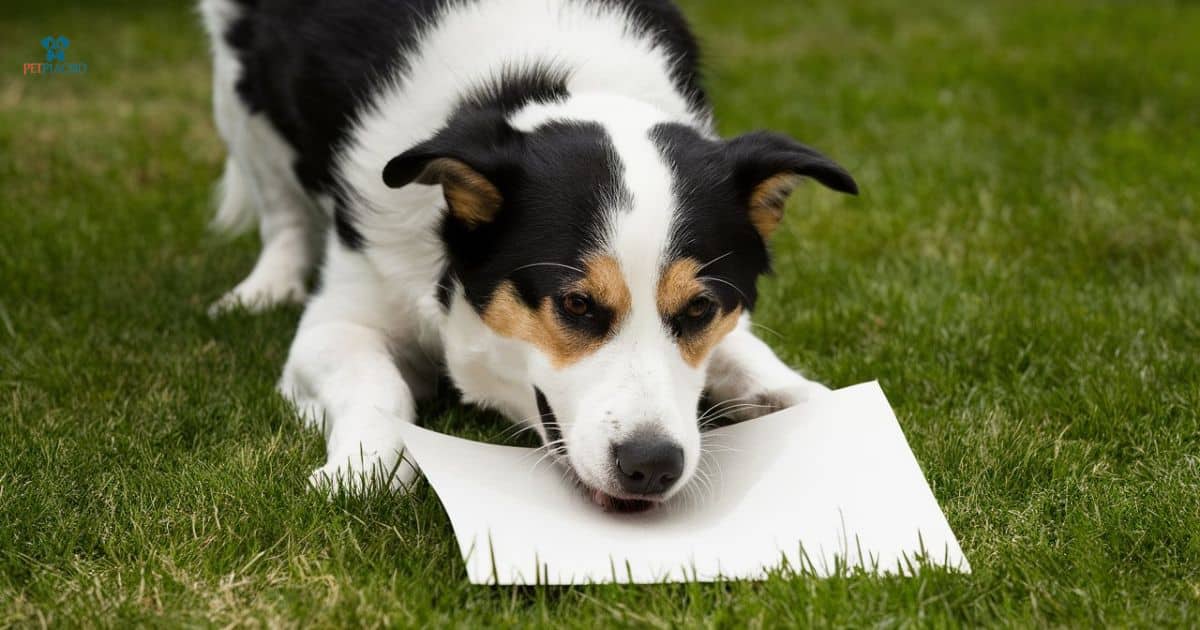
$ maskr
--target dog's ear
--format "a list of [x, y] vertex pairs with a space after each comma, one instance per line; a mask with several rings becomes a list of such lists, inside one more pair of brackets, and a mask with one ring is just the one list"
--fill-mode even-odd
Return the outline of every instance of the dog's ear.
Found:
[[492, 222], [503, 205], [504, 199], [499, 182], [516, 167], [516, 160], [511, 159], [520, 135], [500, 116], [488, 115], [457, 119], [429, 140], [412, 148], [389, 161], [382, 173], [384, 183], [391, 188], [399, 188], [413, 183], [441, 185], [450, 215], [470, 229]]
[[495, 185], [468, 163], [456, 158], [425, 154], [414, 154], [410, 151], [391, 160], [384, 170], [384, 181], [389, 187], [398, 188], [414, 182], [429, 185], [441, 185], [450, 214], [471, 228], [491, 222], [499, 211], [504, 199]]
[[772, 234], [782, 220], [784, 207], [789, 196], [803, 177], [809, 177], [836, 191], [854, 195], [858, 194], [858, 187], [852, 176], [845, 169], [823, 154], [784, 135], [762, 131], [745, 134], [728, 141], [725, 148], [734, 170], [734, 180], [745, 203], [752, 223], [765, 240]]

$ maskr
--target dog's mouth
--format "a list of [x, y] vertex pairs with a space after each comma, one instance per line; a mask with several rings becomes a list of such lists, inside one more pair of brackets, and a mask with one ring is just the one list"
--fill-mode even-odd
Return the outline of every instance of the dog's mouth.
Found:
[[584, 482], [569, 460], [566, 446], [557, 419], [544, 394], [539, 388], [534, 387], [537, 405], [546, 445], [550, 445], [553, 457], [569, 471], [576, 484], [581, 487], [591, 501], [606, 511], [620, 513], [633, 513], [646, 511], [658, 505], [658, 501], [635, 498], [619, 497], [593, 487]]
[[583, 484], [586, 489], [591, 500], [607, 512], [624, 513], [635, 513], [647, 511], [657, 506], [660, 502], [643, 499], [633, 499], [617, 497], [596, 489], [590, 488]]

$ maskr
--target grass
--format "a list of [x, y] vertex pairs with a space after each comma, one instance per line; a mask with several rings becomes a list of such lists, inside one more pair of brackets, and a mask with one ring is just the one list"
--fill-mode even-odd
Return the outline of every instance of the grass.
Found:
[[[299, 310], [210, 321], [203, 308], [248, 272], [258, 246], [251, 236], [226, 244], [205, 235], [210, 189], [224, 155], [210, 121], [207, 46], [189, 8], [158, 2], [31, 3], [7, 8], [0, 26], [0, 464], [0, 625], [417, 625], [674, 626], [813, 625], [1194, 626], [1200, 623], [1200, 238], [1197, 131], [1200, 127], [1200, 6], [1183, 2], [756, 1], [690, 0], [685, 4], [708, 48], [709, 82], [725, 133], [767, 127], [787, 131], [837, 157], [855, 173], [865, 193], [852, 201], [809, 187], [797, 194], [776, 243], [778, 275], [768, 280], [758, 319], [783, 357], [833, 386], [879, 378], [976, 573], [966, 576], [931, 571], [911, 580], [846, 575], [824, 581], [782, 574], [762, 583], [546, 589], [469, 587], [446, 516], [426, 486], [409, 497], [343, 498], [330, 503], [304, 490], [304, 478], [322, 459], [321, 438], [300, 428], [273, 390]], [[70, 57], [90, 64], [84, 76], [23, 77], [19, 65], [39, 58], [41, 36], [71, 36]], [[494, 438], [504, 431], [498, 420], [441, 402], [422, 409], [427, 425], [475, 438]]]

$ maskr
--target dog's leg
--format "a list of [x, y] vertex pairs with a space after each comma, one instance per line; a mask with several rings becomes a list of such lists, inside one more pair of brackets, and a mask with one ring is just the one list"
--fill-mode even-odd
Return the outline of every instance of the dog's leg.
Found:
[[807, 379], [781, 361], [769, 347], [751, 332], [749, 316], [743, 316], [736, 329], [726, 336], [715, 348], [709, 364], [707, 388], [708, 395], [716, 405], [713, 410], [727, 410], [719, 414], [739, 420], [753, 418], [804, 402], [816, 395], [829, 391], [824, 385]]
[[291, 170], [293, 152], [261, 116], [252, 116], [245, 123], [245, 127], [232, 148], [241, 169], [235, 169], [232, 182], [227, 168], [227, 188], [235, 185], [243, 189], [237, 193], [244, 195], [243, 203], [251, 201], [257, 211], [262, 250], [252, 271], [246, 278], [211, 307], [210, 314], [214, 315], [240, 306], [256, 312], [283, 303], [300, 303], [306, 298], [306, 278], [313, 264], [313, 235], [318, 226], [313, 224], [319, 213]]
[[243, 70], [236, 53], [224, 38], [231, 24], [241, 14], [242, 8], [230, 0], [203, 0], [201, 10], [212, 39], [213, 61], [213, 110], [215, 123], [229, 153], [222, 182], [222, 199], [212, 227], [217, 231], [232, 234], [240, 232], [257, 218], [263, 249], [251, 274], [213, 305], [208, 312], [213, 315], [238, 307], [260, 310], [281, 302], [302, 301], [305, 296], [305, 280], [314, 261], [311, 239], [320, 227], [314, 224], [313, 205], [293, 171], [295, 152], [262, 115], [251, 112], [235, 88]]
[[309, 302], [290, 352], [279, 388], [282, 394], [293, 402], [308, 425], [323, 428], [327, 449], [327, 463], [313, 472], [309, 480], [314, 487], [335, 491], [340, 487], [355, 493], [385, 483], [392, 489], [404, 491], [415, 478], [416, 470], [401, 458], [403, 443], [399, 430], [400, 424], [415, 421], [415, 403], [413, 393], [397, 366], [389, 347], [395, 338], [390, 332], [390, 310], [383, 302], [374, 272], [357, 255], [331, 251], [325, 272], [326, 287]]

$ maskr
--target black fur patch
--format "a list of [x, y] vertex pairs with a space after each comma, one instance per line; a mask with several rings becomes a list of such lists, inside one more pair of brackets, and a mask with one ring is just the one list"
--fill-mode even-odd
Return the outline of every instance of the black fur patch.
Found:
[[854, 180], [843, 168], [817, 151], [779, 134], [754, 132], [726, 141], [716, 141], [705, 138], [692, 128], [676, 124], [661, 124], [653, 130], [652, 135], [666, 159], [673, 166], [680, 209], [673, 232], [672, 250], [676, 256], [694, 258], [703, 265], [702, 280], [719, 299], [723, 310], [729, 311], [740, 302], [748, 311], [753, 309], [757, 300], [756, 278], [770, 270], [769, 253], [763, 238], [751, 223], [748, 204], [755, 187], [772, 176], [787, 173], [811, 177], [832, 189], [853, 194], [858, 192]]
[[542, 62], [525, 66], [506, 66], [498, 75], [494, 76], [486, 84], [473, 87], [465, 94], [458, 107], [456, 113], [460, 113], [472, 110], [497, 110], [507, 116], [519, 110], [527, 104], [538, 102], [544, 103], [563, 99], [568, 95], [567, 86], [569, 71], [556, 64], [548, 62]]
[[562, 441], [562, 434], [555, 415], [552, 410], [543, 392], [539, 388], [534, 387], [535, 396], [541, 423], [545, 432], [547, 444], [556, 444], [556, 448], [562, 456], [566, 454], [566, 445]]

